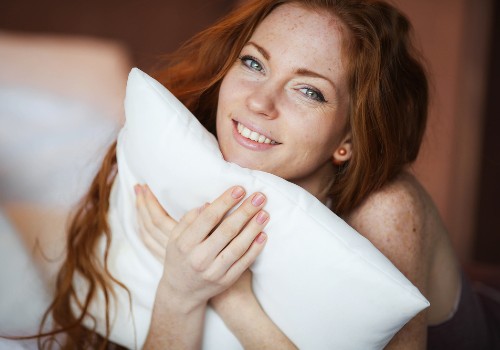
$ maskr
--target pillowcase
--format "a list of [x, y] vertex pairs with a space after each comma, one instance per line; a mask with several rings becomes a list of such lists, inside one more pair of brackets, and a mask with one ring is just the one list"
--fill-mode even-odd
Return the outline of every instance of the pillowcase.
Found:
[[[127, 347], [141, 347], [147, 334], [156, 290], [163, 268], [143, 244], [138, 234], [133, 186], [138, 183], [147, 183], [169, 215], [178, 220], [190, 209], [212, 201], [231, 185], [242, 185], [249, 194], [259, 190], [268, 197], [266, 208], [272, 218], [265, 229], [268, 236], [266, 247], [252, 267], [254, 292], [265, 311], [283, 332], [301, 349], [382, 349], [400, 328], [415, 315], [430, 304], [416, 288], [369, 242], [305, 190], [272, 174], [243, 168], [224, 160], [216, 140], [182, 104], [162, 85], [138, 69], [132, 69], [129, 77], [125, 102], [126, 123], [119, 135], [117, 148], [118, 174], [112, 189], [109, 220], [113, 236], [109, 261], [110, 272], [128, 287], [131, 293], [131, 306], [127, 294], [121, 288], [117, 288], [117, 303], [112, 306], [112, 340]], [[240, 349], [241, 345], [213, 310], [207, 309], [203, 345], [203, 349]], [[96, 319], [97, 329], [104, 334], [104, 323], [101, 300], [94, 303], [91, 310]]]

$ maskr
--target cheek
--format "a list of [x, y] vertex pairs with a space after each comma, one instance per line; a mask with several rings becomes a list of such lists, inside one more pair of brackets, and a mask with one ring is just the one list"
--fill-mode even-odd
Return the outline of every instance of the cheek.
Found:
[[[303, 149], [308, 151], [308, 156], [312, 160], [319, 161], [317, 160], [323, 161], [332, 156], [335, 150], [342, 140], [343, 135], [342, 134], [337, 126], [332, 124], [319, 123], [312, 125], [309, 122], [309, 125], [302, 125], [302, 129], [297, 130], [302, 133], [302, 137]], [[307, 130], [306, 134], [303, 130]]]
[[298, 123], [294, 127], [296, 135], [301, 139], [304, 144], [313, 147], [317, 147], [321, 148], [330, 147], [338, 138], [339, 134], [335, 125], [328, 123], [320, 122], [329, 117], [327, 116], [315, 116], [318, 118], [305, 118], [304, 122]]
[[238, 90], [238, 84], [237, 75], [235, 71], [235, 67], [231, 68], [223, 79], [219, 91], [219, 104], [226, 104], [227, 101], [231, 101], [233, 96]]
[[230, 109], [229, 106], [229, 101], [231, 101], [231, 97], [230, 94], [231, 90], [226, 78], [225, 77], [221, 84], [219, 91], [217, 107], [216, 120], [216, 129], [218, 136], [221, 131], [224, 124], [224, 120], [227, 116]]
[[221, 85], [219, 91], [217, 107], [217, 119], [219, 119], [219, 116], [222, 115], [225, 109], [227, 93], [226, 83], [225, 85], [224, 81], [226, 80], [224, 80]]

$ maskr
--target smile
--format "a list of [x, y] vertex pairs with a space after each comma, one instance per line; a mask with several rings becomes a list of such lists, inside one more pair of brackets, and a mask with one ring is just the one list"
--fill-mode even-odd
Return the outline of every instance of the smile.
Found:
[[277, 144], [279, 143], [275, 141], [268, 138], [264, 135], [262, 135], [254, 131], [249, 129], [242, 124], [238, 122], [237, 125], [237, 130], [240, 135], [248, 139], [259, 143], [268, 144]]

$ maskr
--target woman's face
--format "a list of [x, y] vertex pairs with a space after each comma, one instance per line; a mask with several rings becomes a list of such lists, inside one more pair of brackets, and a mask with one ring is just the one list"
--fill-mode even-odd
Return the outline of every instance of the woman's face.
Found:
[[[334, 16], [309, 10], [294, 4], [287, 4], [277, 8], [259, 25], [249, 41], [242, 50], [239, 58], [224, 78], [220, 87], [216, 126], [219, 144], [224, 158], [243, 167], [269, 172], [295, 183], [318, 197], [333, 176], [333, 157], [340, 161], [348, 160], [351, 154], [350, 138], [346, 130], [348, 103], [346, 74], [341, 58], [342, 26]], [[338, 152], [339, 147], [346, 147], [347, 153]]]

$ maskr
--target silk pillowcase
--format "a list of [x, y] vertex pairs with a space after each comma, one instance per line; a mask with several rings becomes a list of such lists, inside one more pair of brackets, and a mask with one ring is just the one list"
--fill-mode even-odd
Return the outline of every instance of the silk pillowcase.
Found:
[[[147, 334], [156, 290], [163, 268], [143, 244], [138, 235], [133, 186], [138, 183], [148, 184], [166, 211], [177, 221], [186, 211], [212, 201], [231, 185], [242, 185], [248, 194], [258, 191], [265, 193], [268, 199], [266, 209], [272, 218], [265, 229], [268, 236], [266, 247], [252, 267], [254, 292], [265, 311], [283, 332], [301, 349], [379, 349], [384, 347], [398, 330], [415, 315], [430, 304], [416, 288], [369, 242], [305, 190], [272, 174], [242, 168], [223, 159], [216, 140], [180, 102], [161, 84], [135, 67], [129, 74], [125, 103], [126, 122], [119, 135], [117, 149], [118, 175], [113, 185], [108, 216], [113, 237], [109, 262], [110, 272], [130, 289], [132, 305], [123, 289], [117, 288], [117, 303], [113, 305], [111, 339], [130, 348], [141, 347]], [[240, 349], [241, 345], [214, 311], [209, 308], [206, 316], [203, 349]], [[99, 301], [90, 309], [96, 318], [97, 329], [104, 334], [104, 320]]]

